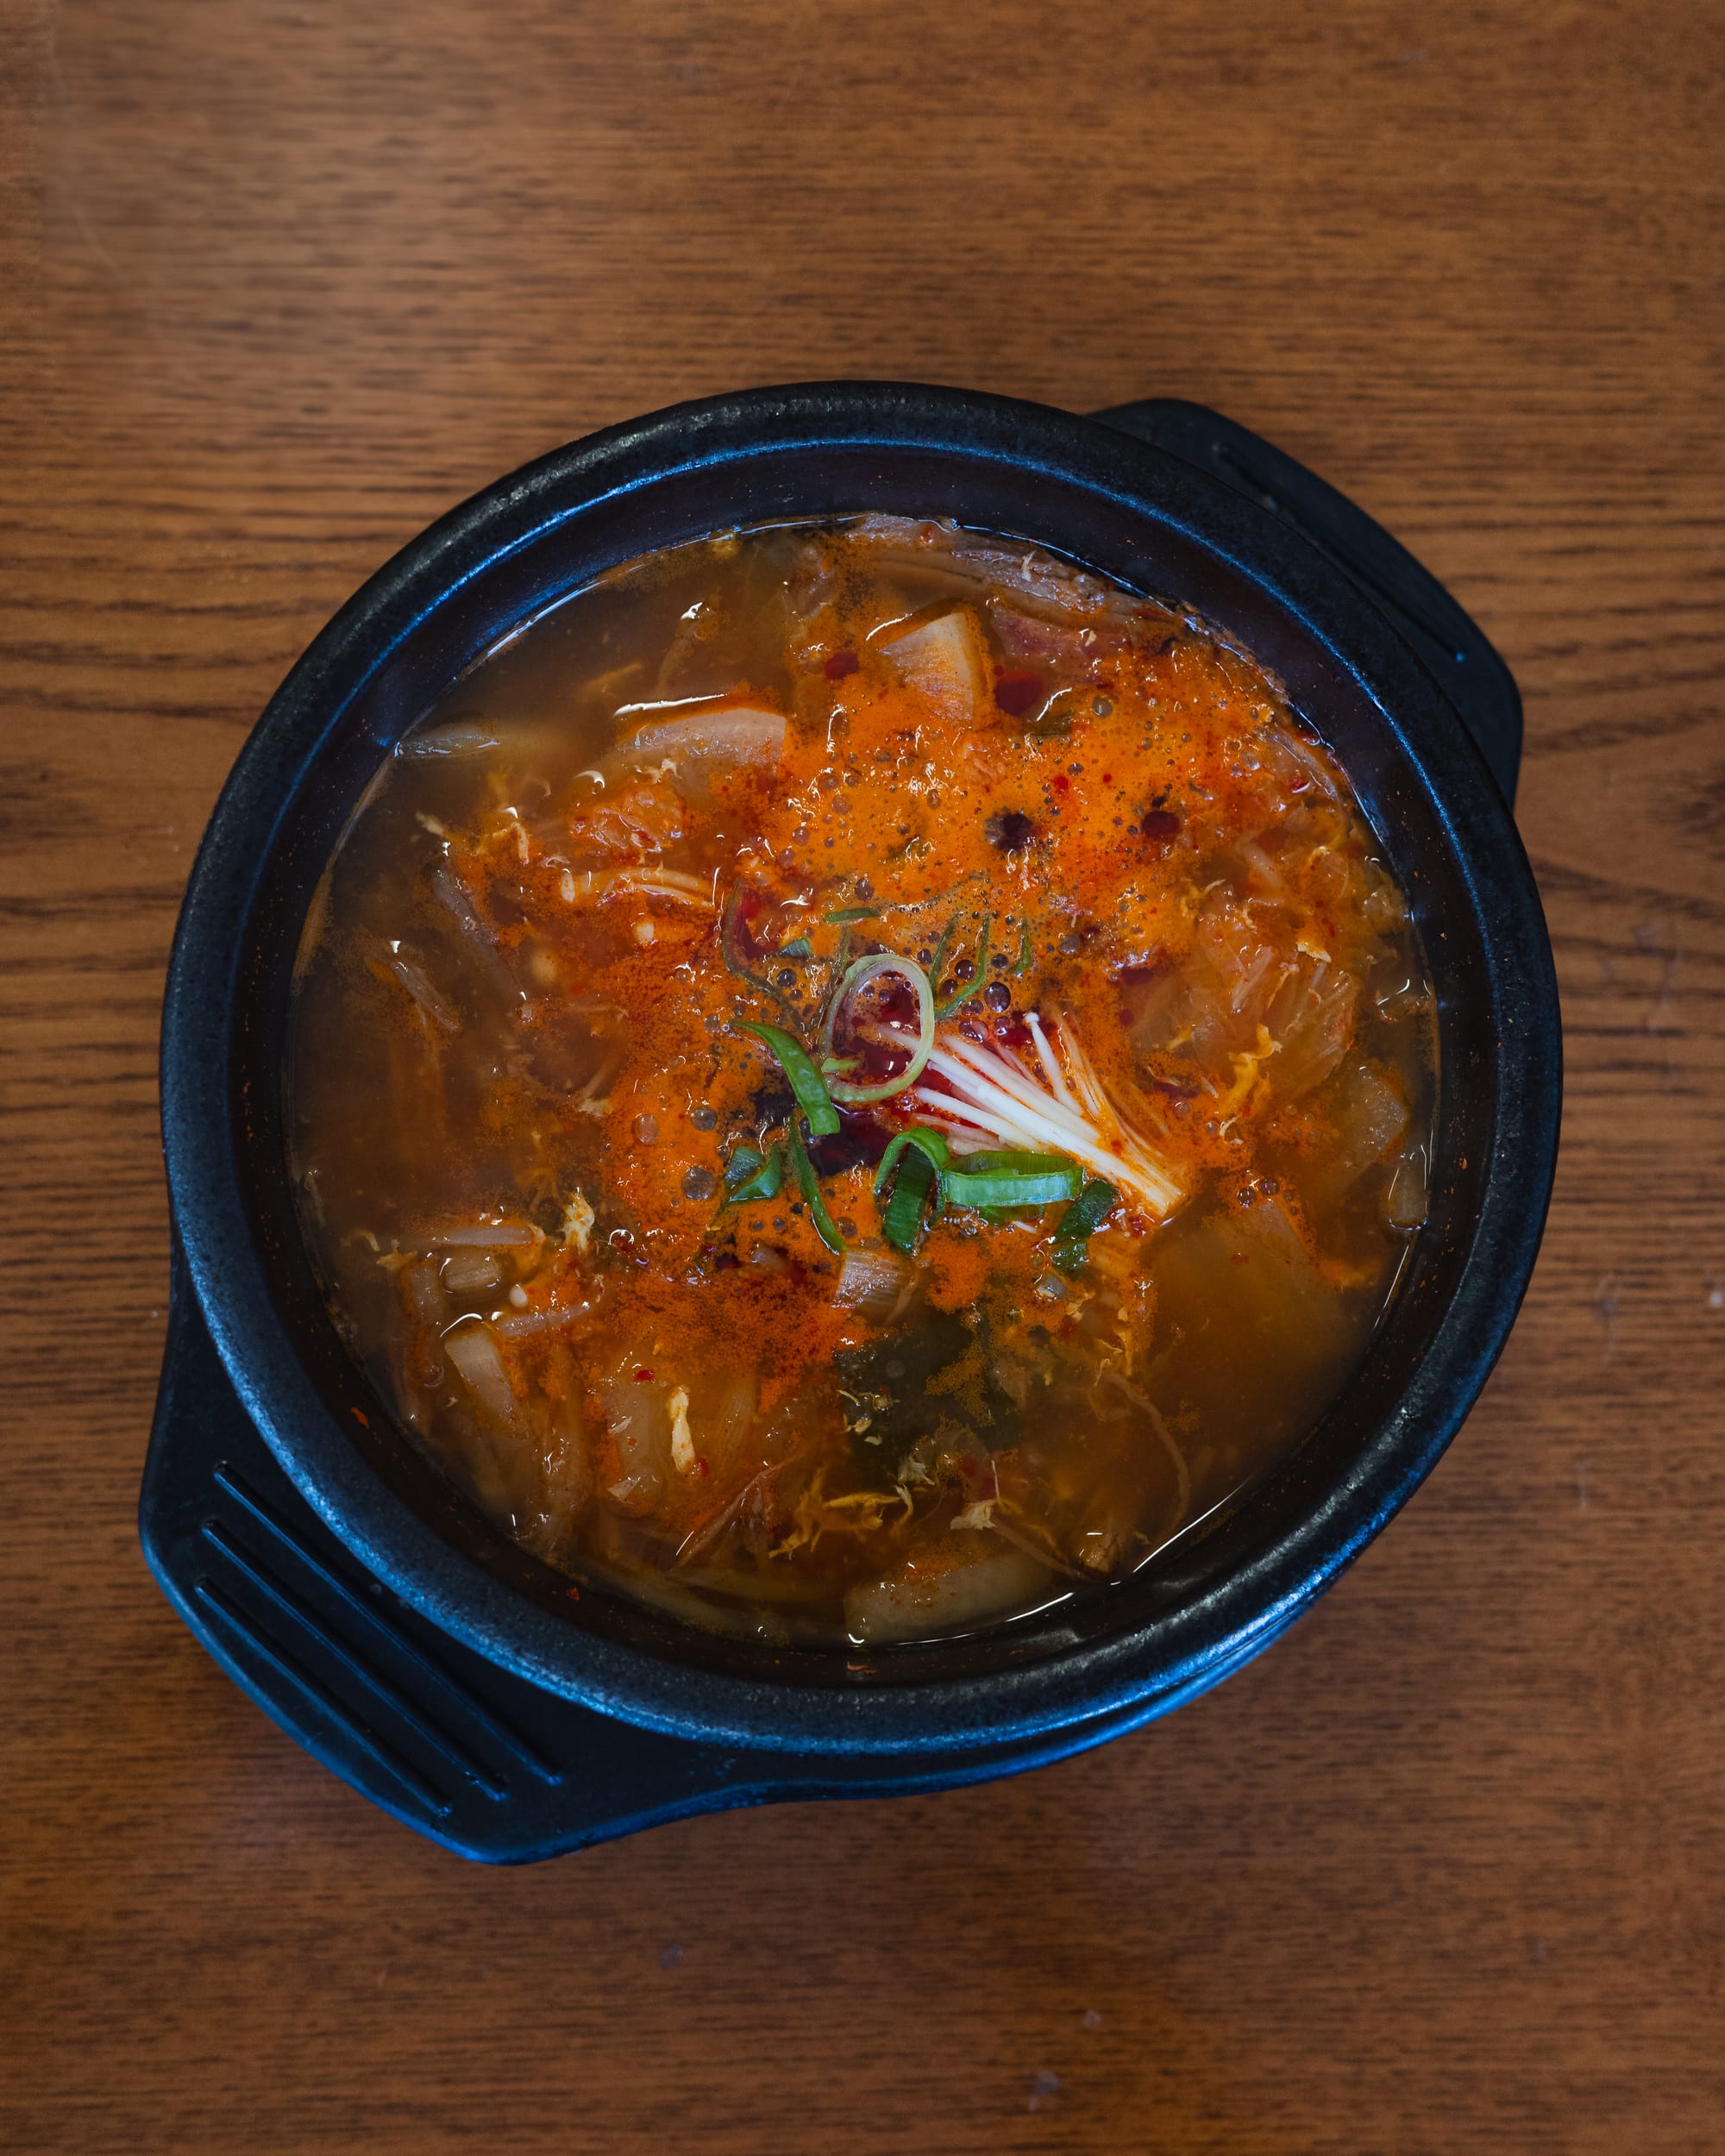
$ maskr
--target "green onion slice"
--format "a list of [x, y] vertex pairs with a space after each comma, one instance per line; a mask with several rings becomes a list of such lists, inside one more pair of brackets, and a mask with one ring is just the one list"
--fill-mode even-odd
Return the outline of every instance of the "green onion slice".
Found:
[[843, 1256], [845, 1246], [825, 1203], [797, 1119], [794, 1115], [789, 1123], [789, 1155], [795, 1179], [818, 1234], [830, 1250]]
[[1070, 1204], [1079, 1200], [1084, 1180], [1082, 1168], [1058, 1154], [1004, 1153], [964, 1156], [942, 1175], [942, 1194], [948, 1203], [981, 1209], [1030, 1209], [1057, 1203]]
[[770, 1049], [782, 1068], [796, 1101], [808, 1119], [811, 1131], [819, 1137], [837, 1134], [842, 1125], [825, 1083], [800, 1041], [781, 1027], [755, 1021], [736, 1021], [737, 1030], [756, 1035]]
[[913, 1084], [924, 1071], [934, 1045], [936, 1012], [929, 977], [914, 961], [890, 952], [881, 952], [856, 960], [842, 976], [829, 1006], [824, 1035], [825, 1056], [829, 1071], [837, 1068], [835, 1044], [839, 1018], [846, 1005], [860, 989], [880, 977], [894, 975], [909, 983], [917, 1001], [919, 1033], [905, 1070], [875, 1086], [862, 1086], [836, 1075], [829, 1081], [831, 1097], [848, 1104], [868, 1104], [893, 1097]]
[[745, 893], [745, 887], [740, 880], [733, 887], [727, 899], [721, 922], [719, 943], [722, 957], [728, 968], [757, 991], [779, 1006], [787, 1017], [794, 1018], [794, 1009], [789, 1000], [771, 980], [750, 968], [743, 960], [737, 940], [741, 906]]
[[900, 1133], [891, 1139], [880, 1163], [874, 1188], [877, 1200], [882, 1195], [906, 1152], [914, 1150], [925, 1156], [937, 1175], [944, 1171], [951, 1159], [950, 1147], [944, 1133], [919, 1125]]
[[724, 1175], [726, 1194], [725, 1203], [737, 1205], [774, 1199], [781, 1189], [786, 1166], [784, 1144], [775, 1144], [765, 1155], [748, 1144], [737, 1144], [726, 1162]]
[[[891, 1245], [906, 1253], [913, 1251], [919, 1234], [925, 1206], [938, 1177], [935, 1164], [926, 1151], [914, 1146], [906, 1150], [899, 1162], [895, 1186], [881, 1222], [882, 1236]], [[935, 1134], [919, 1132], [906, 1135], [916, 1137]]]
[[973, 977], [938, 1007], [937, 1015], [944, 1019], [977, 994], [986, 984], [990, 939], [990, 922], [985, 915], [978, 942]]
[[937, 942], [929, 970], [931, 981], [938, 981], [948, 952], [955, 937], [957, 924], [956, 919], [949, 921]]
[[1087, 1261], [1087, 1245], [1090, 1236], [1100, 1228], [1120, 1200], [1116, 1187], [1099, 1178], [1086, 1181], [1081, 1192], [1063, 1213], [1057, 1227], [1051, 1258], [1056, 1269], [1068, 1275], [1082, 1271]]

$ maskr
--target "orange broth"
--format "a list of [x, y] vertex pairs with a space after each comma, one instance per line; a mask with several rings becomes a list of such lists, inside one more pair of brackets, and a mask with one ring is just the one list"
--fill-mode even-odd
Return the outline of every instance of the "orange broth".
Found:
[[1306, 1434], [1364, 1351], [1422, 1218], [1435, 1077], [1430, 991], [1401, 893], [1339, 768], [1253, 661], [1195, 621], [1014, 542], [938, 523], [873, 517], [731, 534], [630, 563], [490, 653], [399, 745], [336, 849], [304, 931], [287, 1087], [303, 1224], [342, 1329], [418, 1441], [505, 1530], [571, 1578], [618, 1588], [701, 1626], [777, 1642], [888, 1644], [988, 1626], [1124, 1578], [1225, 1506]]

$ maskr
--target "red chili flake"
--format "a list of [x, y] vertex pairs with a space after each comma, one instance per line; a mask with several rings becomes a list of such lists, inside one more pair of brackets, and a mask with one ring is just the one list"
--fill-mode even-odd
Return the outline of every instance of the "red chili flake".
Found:
[[1177, 836], [1182, 827], [1182, 819], [1176, 812], [1164, 807], [1149, 811], [1143, 818], [1139, 827], [1142, 835], [1149, 840], [1167, 843]]
[[696, 1457], [695, 1470], [698, 1475], [704, 1478], [709, 1476], [710, 1470], [708, 1460], [704, 1456]]
[[1104, 772], [1101, 776], [1101, 783], [1106, 786], [1113, 784], [1113, 777], [1112, 772]]
[[567, 1598], [577, 1601], [580, 1599], [580, 1592], [578, 1587], [572, 1585], [566, 1591]]
[[1302, 775], [1289, 781], [1289, 793], [1297, 795], [1308, 789], [1311, 782], [1308, 777]]
[[1022, 716], [1041, 702], [1045, 693], [1040, 676], [1030, 672], [1012, 672], [1002, 674], [995, 683], [994, 694], [997, 705], [1011, 716]]
[[860, 666], [859, 656], [854, 649], [846, 648], [831, 653], [824, 663], [823, 673], [829, 680], [838, 680], [857, 671]]
[[647, 1383], [653, 1382], [654, 1373], [649, 1368], [639, 1367], [634, 1372], [635, 1382]]
[[364, 1427], [369, 1429], [370, 1426], [368, 1416], [356, 1407], [351, 1411], [355, 1420]]
[[1231, 1262], [1237, 1265], [1245, 1263], [1248, 1262], [1249, 1253], [1244, 1252], [1237, 1252], [1231, 1255]]
[[1070, 782], [1066, 774], [1057, 773], [1051, 780], [1050, 784], [1052, 791], [1063, 795], [1070, 792]]

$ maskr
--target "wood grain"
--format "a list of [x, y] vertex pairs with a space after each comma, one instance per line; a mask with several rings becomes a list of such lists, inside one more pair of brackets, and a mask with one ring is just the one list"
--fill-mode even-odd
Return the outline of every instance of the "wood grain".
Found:
[[[300, 0], [7, 0], [0, 33], [0, 1134], [5, 1356], [0, 2144], [23, 2152], [794, 2151], [1701, 2152], [1725, 2147], [1725, 428], [1720, 418], [1725, 19], [1713, 5], [1165, 4], [1115, 14], [1007, 0], [855, 5]], [[1511, 661], [1528, 706], [1521, 818], [1551, 916], [1567, 1018], [1569, 1097], [1557, 1205], [1526, 1314], [1478, 1411], [1427, 1489], [1336, 1592], [1260, 1664], [1165, 1725], [1024, 1781], [938, 1798], [698, 1821], [530, 1874], [489, 1875], [422, 1846], [318, 1771], [218, 1676], [153, 1589], [132, 1527], [164, 1320], [166, 1226], [153, 1080], [157, 1000], [179, 890], [201, 825], [244, 732], [290, 661], [346, 592], [436, 511], [547, 445], [668, 400], [744, 383], [850, 373], [958, 381], [1083, 407], [1174, 392], [1232, 412], [1353, 493], [1446, 578]]]

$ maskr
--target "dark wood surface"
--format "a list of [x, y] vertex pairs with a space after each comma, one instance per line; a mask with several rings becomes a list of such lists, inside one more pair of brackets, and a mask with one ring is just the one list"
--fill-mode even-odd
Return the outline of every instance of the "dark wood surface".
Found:
[[[1725, 2148], [1725, 491], [1721, 391], [1725, 18], [1716, 6], [1054, 5], [505, 4], [7, 0], [0, 13], [0, 1086], [5, 1535], [0, 1569], [0, 2145], [22, 2151], [766, 2151], [1689, 2152]], [[183, 878], [223, 774], [281, 672], [341, 599], [435, 512], [544, 447], [674, 398], [747, 383], [854, 373], [958, 381], [1087, 408], [1155, 392], [1206, 400], [1266, 433], [1374, 511], [1446, 580], [1509, 656], [1527, 699], [1521, 823], [1551, 916], [1567, 1018], [1569, 1090], [1559, 1192], [1532, 1295], [1487, 1395], [1430, 1484], [1335, 1593], [1253, 1668], [1166, 1724], [1020, 1782], [922, 1800], [717, 1817], [521, 1874], [467, 1868], [372, 1811], [281, 1737], [204, 1658], [151, 1585], [132, 1524], [164, 1325], [166, 1241], [153, 1066], [160, 978]]]

